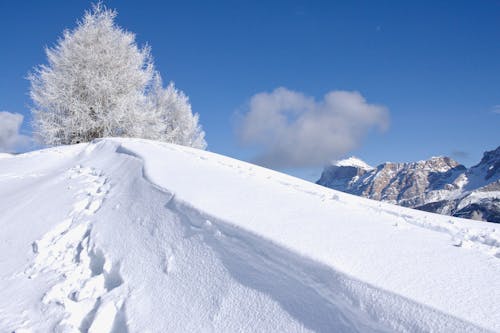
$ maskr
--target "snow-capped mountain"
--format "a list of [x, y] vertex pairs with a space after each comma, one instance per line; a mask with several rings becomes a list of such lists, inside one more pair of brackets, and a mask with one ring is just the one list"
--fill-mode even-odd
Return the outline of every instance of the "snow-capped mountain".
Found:
[[449, 157], [434, 157], [428, 160], [409, 163], [395, 163], [387, 162], [373, 168], [357, 158], [346, 159], [326, 167], [317, 183], [324, 186], [368, 198], [442, 214], [493, 222], [500, 222], [500, 147], [492, 151], [485, 152], [483, 157], [479, 164], [468, 169]]
[[414, 210], [350, 195], [250, 164], [197, 149], [138, 139], [101, 139], [91, 143], [59, 147], [18, 155], [3, 155], [0, 162], [0, 332], [395, 332], [477, 332], [500, 331], [500, 279], [494, 278], [500, 275], [500, 232], [490, 223], [472, 224], [466, 220]]

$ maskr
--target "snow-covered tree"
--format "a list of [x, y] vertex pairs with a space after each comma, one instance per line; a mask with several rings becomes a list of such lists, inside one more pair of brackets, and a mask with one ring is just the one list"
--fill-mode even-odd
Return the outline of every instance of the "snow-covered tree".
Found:
[[126, 31], [115, 24], [116, 11], [108, 9], [97, 3], [91, 11], [86, 12], [83, 18], [73, 30], [66, 30], [53, 48], [46, 49], [49, 64], [39, 66], [29, 77], [31, 84], [30, 94], [34, 105], [32, 110], [34, 130], [41, 141], [49, 145], [66, 144], [89, 141], [95, 138], [109, 136], [139, 137], [165, 141], [201, 148], [205, 148], [204, 134], [198, 123], [198, 116], [192, 114], [191, 107], [186, 96], [172, 85], [163, 90], [159, 75], [155, 72], [149, 47], [138, 48], [134, 34]]
[[202, 149], [206, 149], [206, 143], [204, 138], [205, 134], [198, 122], [199, 117], [198, 114], [193, 114], [188, 98], [184, 93], [176, 88], [172, 81], [166, 88], [163, 88], [162, 80], [160, 74], [156, 72], [150, 96], [150, 106], [156, 117], [161, 119], [162, 128], [154, 128], [159, 131], [158, 140]]
[[94, 6], [92, 11], [87, 12], [74, 30], [66, 30], [54, 48], [47, 48], [48, 65], [42, 65], [29, 77], [31, 84], [31, 96], [35, 106], [33, 110], [35, 130], [46, 144], [67, 144], [85, 141], [104, 136], [137, 136], [141, 124], [149, 117], [144, 110], [145, 101], [144, 92], [153, 75], [153, 68], [149, 48], [138, 48], [134, 34], [124, 31], [113, 22], [117, 12], [105, 8], [99, 4]]

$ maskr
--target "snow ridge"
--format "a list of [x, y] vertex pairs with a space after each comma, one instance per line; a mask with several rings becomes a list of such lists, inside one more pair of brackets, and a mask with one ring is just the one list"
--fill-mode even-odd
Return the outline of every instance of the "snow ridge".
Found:
[[[227, 262], [226, 267], [242, 279], [241, 283], [248, 283], [254, 288], [270, 293], [279, 300], [281, 305], [314, 331], [321, 332], [335, 331], [350, 332], [380, 332], [399, 331], [420, 332], [436, 330], [441, 331], [460, 331], [464, 330], [482, 332], [482, 328], [476, 326], [368, 284], [309, 258], [297, 254], [278, 243], [267, 240], [259, 235], [213, 216], [172, 195], [167, 207], [174, 207], [178, 214], [182, 215], [192, 233], [202, 233], [204, 238]], [[460, 234], [465, 242], [485, 243], [488, 253], [498, 254], [500, 243], [495, 238], [492, 242], [483, 232], [481, 237], [468, 237], [469, 231], [465, 232], [461, 229], [439, 228], [437, 223], [421, 223], [411, 215], [395, 214], [403, 217], [403, 221], [434, 231], [446, 231], [456, 239]], [[322, 192], [309, 189], [271, 171], [266, 178], [270, 181], [288, 187], [305, 194], [314, 196], [324, 202], [342, 202], [338, 195], [326, 195]], [[237, 173], [246, 177], [253, 177], [259, 172], [258, 167], [236, 165], [220, 159], [217, 163], [227, 168], [236, 169]], [[314, 299], [315, 306], [310, 312], [286, 297], [289, 291], [293, 289], [299, 299]], [[122, 144], [116, 151], [142, 159], [140, 155]], [[158, 188], [159, 182], [148, 177], [147, 165], [142, 174]], [[208, 159], [186, 150], [182, 153], [193, 155], [202, 160]], [[395, 215], [391, 210], [378, 209], [389, 215]], [[255, 280], [251, 281], [241, 273], [245, 272]], [[180, 150], [166, 145], [165, 149]], [[263, 265], [247, 264], [257, 262], [265, 263]], [[257, 254], [249, 258], [249, 253]], [[401, 313], [401, 308], [408, 310]], [[318, 316], [318, 311], [324, 313]], [[310, 320], [315, 317], [320, 320]], [[170, 192], [163, 187], [163, 191]]]
[[[456, 332], [465, 330], [469, 332], [485, 332], [482, 328], [427, 307], [395, 294], [382, 290], [308, 258], [299, 256], [276, 244], [256, 235], [235, 227], [229, 223], [204, 215], [188, 204], [172, 198], [168, 205], [184, 218], [187, 224], [190, 236], [199, 235], [218, 253], [227, 268], [240, 283], [269, 294], [280, 303], [283, 308], [303, 323], [305, 327], [316, 332], [392, 332], [397, 331], [410, 332], [443, 331]], [[314, 307], [303, 307], [302, 300], [314, 303]], [[290, 290], [293, 290], [294, 298], [290, 299]]]

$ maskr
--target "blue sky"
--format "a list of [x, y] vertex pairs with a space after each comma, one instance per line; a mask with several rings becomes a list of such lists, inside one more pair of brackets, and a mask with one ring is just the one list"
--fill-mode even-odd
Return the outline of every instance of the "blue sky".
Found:
[[[199, 113], [211, 151], [250, 161], [264, 148], [260, 146], [242, 146], [236, 132], [239, 115], [247, 113], [252, 96], [264, 92], [271, 94], [279, 86], [320, 102], [325, 94], [332, 91], [358, 91], [369, 105], [382, 105], [389, 111], [389, 126], [382, 132], [368, 126], [356, 142], [357, 148], [350, 149], [343, 155], [356, 155], [373, 165], [386, 161], [408, 161], [424, 159], [437, 155], [450, 155], [468, 166], [478, 162], [483, 151], [496, 148], [500, 141], [500, 1], [174, 1], [104, 1], [107, 6], [118, 10], [117, 24], [137, 34], [139, 44], [149, 42], [156, 65], [166, 81], [173, 80], [190, 98], [194, 111]], [[25, 77], [32, 67], [45, 62], [44, 46], [54, 44], [65, 28], [72, 28], [91, 3], [86, 1], [0, 1], [0, 111], [22, 113], [25, 117], [23, 132], [30, 135], [28, 84]], [[321, 169], [320, 165], [299, 170], [292, 166], [292, 173], [311, 179], [317, 178]]]

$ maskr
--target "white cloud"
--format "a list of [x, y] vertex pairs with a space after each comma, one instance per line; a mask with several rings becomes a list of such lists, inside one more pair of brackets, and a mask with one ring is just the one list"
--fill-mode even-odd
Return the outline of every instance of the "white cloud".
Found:
[[27, 147], [30, 143], [31, 139], [27, 136], [20, 134], [20, 128], [23, 121], [23, 115], [15, 113], [11, 113], [2, 111], [0, 113], [0, 152], [15, 152], [23, 148]]
[[332, 91], [326, 94], [322, 101], [317, 101], [312, 97], [281, 87], [270, 93], [258, 93], [251, 98], [248, 112], [242, 118], [238, 128], [238, 133], [243, 143], [255, 145], [261, 149], [261, 153], [257, 157], [255, 162], [269, 167], [282, 168], [304, 167], [319, 166], [333, 159], [337, 159], [359, 145], [368, 132], [374, 128], [384, 130], [388, 127], [389, 119], [388, 110], [383, 106], [368, 104], [362, 95], [357, 92], [341, 91]]
[[492, 107], [492, 112], [498, 114], [500, 114], [500, 105], [496, 105]]

